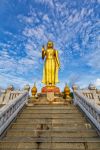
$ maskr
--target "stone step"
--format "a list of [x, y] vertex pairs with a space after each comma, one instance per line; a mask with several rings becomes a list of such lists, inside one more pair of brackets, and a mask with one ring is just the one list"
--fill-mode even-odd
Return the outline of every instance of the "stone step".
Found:
[[[91, 129], [75, 129], [68, 127], [70, 128], [52, 128], [54, 127], [50, 128], [48, 127], [50, 126], [46, 126], [40, 127], [42, 126], [37, 126], [38, 128], [33, 129], [29, 128], [31, 129], [27, 128], [20, 128], [14, 129], [16, 128], [10, 128], [9, 131], [10, 132], [18, 131], [19, 133], [19, 131], [24, 132], [24, 131], [28, 132], [29, 131], [30, 132], [31, 131], [35, 132], [34, 131], [38, 132], [42, 131], [40, 132], [48, 132], [46, 131], [51, 132], [65, 132], [63, 131], [67, 132], [71, 132], [69, 133], [74, 132], [95, 132], [96, 134], [96, 131], [95, 130], [90, 128]], [[17, 129], [18, 129], [18, 130], [17, 131]]]
[[[36, 131], [34, 130], [39, 131], [37, 130], [41, 131], [39, 130], [44, 131], [50, 131], [48, 132], [55, 131], [60, 131], [58, 132], [63, 131], [64, 131], [68, 132], [66, 131], [70, 132], [77, 131], [75, 132], [80, 131], [78, 132], [85, 131], [87, 132], [90, 131], [88, 132], [92, 131], [97, 132], [97, 131], [93, 129], [95, 128], [85, 128], [81, 129], [83, 128], [78, 129], [80, 128], [75, 129], [72, 127], [67, 126], [69, 127], [64, 126], [66, 127], [54, 127], [50, 125], [49, 126], [47, 125], [40, 124], [42, 125], [36, 125], [38, 126], [34, 127], [36, 129], [29, 128], [25, 127], [27, 128], [18, 128], [19, 132], [20, 130], [23, 131]], [[11, 127], [10, 127], [9, 131], [15, 131], [18, 129]], [[50, 127], [52, 128], [49, 128]]]
[[42, 104], [42, 105], [27, 106], [23, 108], [23, 109], [18, 115], [16, 119], [12, 124], [10, 128], [4, 138], [1, 140], [0, 145], [0, 150], [38, 150], [89, 150], [100, 150], [100, 138], [94, 128], [88, 121], [86, 117], [73, 105], [61, 105], [53, 104], [55, 105], [50, 104], [46, 105]]
[[52, 107], [48, 106], [38, 106], [28, 107], [27, 105], [26, 110], [40, 110], [38, 109], [43, 110], [77, 110], [77, 108], [76, 107], [72, 107], [62, 106], [63, 107], [59, 106], [50, 106]]
[[31, 138], [27, 137], [14, 137], [10, 136], [12, 137], [6, 137], [1, 141], [6, 142], [35, 142], [33, 143], [38, 142], [42, 142], [40, 143], [46, 142], [51, 143], [51, 142], [55, 143], [53, 142], [62, 143], [67, 143], [68, 142], [72, 143], [79, 142], [77, 143], [88, 142], [92, 142], [90, 143], [94, 142], [93, 143], [95, 142], [100, 143], [100, 137], [92, 138], [91, 137], [87, 138], [86, 137], [84, 138], [72, 138], [74, 137], [70, 138], [60, 137], [61, 138], [57, 137], [51, 137], [53, 138], [49, 137], [29, 137]]
[[48, 122], [49, 124], [49, 122], [53, 124], [54, 123], [60, 123], [67, 122], [65, 123], [70, 122], [76, 123], [79, 122], [85, 122], [88, 120], [84, 117], [78, 118], [79, 117], [74, 118], [70, 117], [70, 118], [66, 116], [66, 118], [62, 118], [58, 117], [53, 118], [53, 115], [52, 117], [50, 116], [45, 117], [43, 116], [38, 117], [40, 116], [36, 117], [32, 116], [29, 117], [31, 118], [27, 117], [17, 117], [16, 121], [24, 122], [28, 121], [33, 122], [37, 121], [35, 122], [42, 122], [40, 121], [44, 122]]
[[71, 118], [74, 119], [78, 119], [76, 118], [84, 119], [84, 117], [82, 115], [78, 114], [44, 114], [42, 113], [38, 114], [40, 113], [32, 115], [28, 114], [24, 114], [22, 113], [20, 114], [19, 114], [17, 118], [24, 118], [22, 119], [26, 118], [30, 119], [37, 118], [42, 118], [40, 119], [45, 118], [54, 118], [52, 119], [57, 118], [61, 118], [64, 119], [62, 118], [67, 119]]
[[[75, 124], [52, 124], [48, 123], [50, 124], [46, 123], [48, 124], [43, 124], [43, 128], [46, 127], [52, 128], [53, 130], [53, 128], [56, 129], [57, 128], [66, 130], [64, 129], [71, 129], [69, 130], [74, 129], [88, 129], [86, 130], [91, 129], [94, 127], [90, 126], [92, 125], [88, 123], [87, 125], [86, 123], [82, 124], [84, 123], [80, 124], [75, 123], [77, 124], [73, 123]], [[40, 127], [42, 125], [40, 124], [27, 124], [13, 123], [12, 126], [13, 129], [18, 129], [22, 128], [27, 129], [36, 129]]]
[[25, 128], [22, 132], [22, 130], [9, 130], [9, 132], [7, 132], [7, 136], [20, 137], [24, 137], [22, 136], [29, 137], [39, 137], [37, 136], [46, 137], [70, 137], [68, 138], [73, 137], [81, 137], [79, 138], [84, 137], [98, 137], [97, 133], [93, 130], [91, 131], [92, 130], [85, 131], [81, 131], [77, 130], [76, 132], [76, 130], [72, 131], [68, 130], [70, 131], [59, 131], [61, 130], [57, 131], [51, 130], [52, 131], [48, 130], [41, 130], [43, 131], [39, 130], [25, 130]]
[[99, 150], [100, 148], [100, 143], [98, 142], [90, 142], [86, 143], [88, 142], [80, 143], [82, 142], [77, 143], [79, 142], [75, 143], [74, 142], [72, 143], [67, 142], [69, 143], [56, 143], [58, 142], [52, 143], [47, 143], [49, 142], [45, 143], [40, 143], [36, 142], [38, 143], [30, 142], [4, 142], [0, 143], [0, 148], [4, 149], [7, 148], [5, 149], [12, 148], [13, 150], [15, 149], [22, 150], [20, 149], [29, 150], [35, 149], [34, 150], [40, 149], [43, 150], [86, 150], [87, 147], [87, 150]]
[[55, 119], [51, 118], [20, 118], [20, 117], [16, 119], [16, 122], [21, 123], [27, 123], [28, 121], [29, 124], [33, 124], [31, 123], [36, 124], [34, 123], [38, 124], [36, 123], [41, 124], [49, 123], [54, 124], [60, 124], [58, 123], [69, 124], [80, 123], [83, 124], [81, 123], [86, 123], [87, 122], [86, 118], [80, 118], [82, 119], [78, 118], [75, 118], [75, 121], [74, 118], [67, 118], [69, 119], [65, 118], [67, 119], [63, 118], [53, 118]]
[[21, 111], [21, 113], [26, 114], [31, 114], [29, 115], [34, 114], [42, 113], [45, 114], [45, 113], [48, 114], [46, 113], [51, 114], [53, 113], [58, 114], [56, 113], [61, 114], [70, 114], [74, 113], [76, 115], [77, 114], [81, 114], [82, 115], [81, 111], [80, 113], [79, 110], [77, 110], [73, 109], [75, 110], [69, 109], [70, 110], [64, 109], [65, 110], [61, 109], [45, 109], [47, 110], [41, 109], [37, 109], [39, 110], [35, 109], [32, 110], [28, 109], [30, 110], [23, 109], [23, 111]]
[[[52, 104], [53, 103], [49, 104], [51, 103], [47, 104], [34, 104], [35, 107], [63, 107], [74, 108], [77, 107], [72, 104], [56, 104], [58, 103]], [[27, 107], [34, 107], [32, 106], [28, 106], [27, 104]]]

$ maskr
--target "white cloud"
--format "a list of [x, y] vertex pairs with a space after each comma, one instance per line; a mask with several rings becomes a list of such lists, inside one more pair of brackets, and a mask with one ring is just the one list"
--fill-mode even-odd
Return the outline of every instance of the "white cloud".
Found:
[[44, 20], [48, 22], [50, 21], [50, 20], [47, 14], [46, 13], [43, 17]]
[[44, 41], [47, 40], [47, 37], [45, 33], [46, 29], [47, 28], [43, 25], [41, 25], [35, 28], [33, 28], [31, 27], [32, 28], [27, 27], [24, 29], [23, 34], [25, 36], [31, 38], [29, 37], [33, 37], [37, 39], [37, 40], [41, 40], [44, 39]]
[[98, 1], [99, 4], [100, 2], [100, 0], [96, 0]]
[[[34, 73], [36, 68], [40, 67], [41, 63], [40, 65], [39, 59], [41, 58], [41, 48], [42, 44], [46, 44], [47, 40], [50, 39], [54, 41], [56, 43], [55, 48], [57, 48], [61, 57], [61, 63], [63, 70], [68, 67], [67, 66], [68, 62], [72, 64], [74, 60], [71, 59], [73, 54], [77, 53], [80, 54], [84, 54], [87, 49], [91, 50], [92, 48], [92, 54], [86, 54], [85, 63], [86, 63], [94, 69], [100, 69], [100, 62], [99, 64], [100, 56], [100, 52], [96, 46], [97, 45], [97, 41], [99, 41], [99, 38], [97, 39], [96, 31], [97, 23], [92, 23], [91, 19], [87, 19], [88, 15], [94, 14], [93, 8], [89, 8], [89, 6], [87, 6], [79, 10], [77, 8], [72, 8], [69, 6], [67, 1], [63, 2], [59, 1], [47, 0], [36, 0], [35, 3], [40, 3], [46, 6], [45, 9], [47, 9], [50, 11], [44, 11], [40, 9], [40, 8], [36, 10], [30, 6], [31, 8], [29, 12], [25, 16], [21, 14], [17, 16], [17, 18], [22, 25], [22, 35], [14, 35], [6, 30], [5, 35], [10, 35], [14, 37], [12, 41], [8, 42], [8, 44], [3, 44], [0, 45], [0, 49], [2, 49], [2, 51], [0, 55], [0, 66], [1, 72], [3, 72], [8, 73], [12, 75], [12, 79], [15, 74], [17, 74], [23, 75], [27, 74], [27, 76], [31, 69]], [[24, 47], [25, 56], [20, 58], [18, 58], [18, 57], [22, 51], [21, 50], [21, 46]], [[13, 47], [17, 50], [10, 53], [9, 53], [8, 49], [12, 48], [10, 47]], [[92, 43], [93, 44], [89, 43], [89, 40], [92, 36], [93, 34], [93, 39]], [[76, 41], [79, 34], [80, 41], [82, 41], [82, 45], [81, 47], [81, 42]], [[22, 42], [20, 43], [22, 44], [16, 44], [17, 39]], [[10, 54], [14, 53], [16, 57], [14, 57]], [[21, 0], [18, 1], [21, 2], [25, 3], [26, 1], [24, 2]], [[23, 76], [21, 80], [21, 82], [24, 78], [24, 76]], [[51, 7], [49, 8], [49, 10], [47, 6]], [[77, 2], [73, 2], [74, 4]], [[76, 65], [78, 64], [73, 64]]]
[[29, 43], [28, 41], [25, 45], [26, 51], [28, 57], [32, 58], [36, 57], [34, 58], [40, 58], [41, 56], [41, 48], [39, 51], [39, 47], [35, 44], [34, 45], [34, 41], [32, 42], [31, 40]]
[[24, 21], [27, 23], [33, 23], [33, 18], [32, 17], [28, 17], [24, 16], [23, 18], [23, 22]]
[[24, 86], [25, 85], [29, 83], [29, 82], [22, 78], [17, 76], [12, 75], [8, 74], [10, 75], [3, 73], [1, 73], [0, 76], [0, 85], [2, 88], [2, 84], [5, 88], [9, 85], [14, 85], [18, 87], [23, 88]]
[[86, 60], [88, 65], [90, 66], [94, 69], [100, 69], [100, 50], [97, 50], [93, 52], [88, 55], [87, 55], [85, 60]]
[[52, 7], [54, 7], [54, 5], [53, 0], [36, 0], [37, 3], [40, 3], [48, 5]]
[[100, 87], [100, 78], [97, 78], [95, 82], [95, 86], [98, 87]]
[[21, 23], [23, 23], [27, 25], [30, 25], [37, 22], [38, 24], [39, 20], [37, 17], [37, 14], [35, 12], [30, 16], [18, 15], [17, 17]]
[[32, 50], [31, 48], [29, 53], [29, 51], [26, 52], [28, 53], [27, 56], [23, 57], [19, 59], [14, 58], [16, 57], [11, 56], [7, 49], [2, 49], [2, 51], [0, 53], [0, 72], [3, 73], [5, 72], [5, 74], [15, 75], [15, 74], [20, 75], [24, 76], [23, 75], [23, 74], [25, 75], [29, 73], [27, 72], [31, 72], [33, 69], [34, 68], [38, 68], [38, 58], [40, 57], [40, 53], [36, 52], [38, 51], [30, 51]]

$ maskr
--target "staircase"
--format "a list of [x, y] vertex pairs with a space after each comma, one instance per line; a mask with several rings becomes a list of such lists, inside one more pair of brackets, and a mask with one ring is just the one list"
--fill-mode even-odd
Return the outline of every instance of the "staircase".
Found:
[[100, 138], [97, 133], [92, 124], [89, 123], [89, 122], [82, 112], [75, 106], [73, 104], [69, 105], [60, 104], [60, 105], [54, 104], [56, 105], [48, 104], [40, 104], [42, 105], [26, 106], [24, 107], [18, 115], [15, 121], [13, 121], [5, 136], [1, 139], [0, 144], [0, 150], [39, 150], [90, 150], [100, 150]]

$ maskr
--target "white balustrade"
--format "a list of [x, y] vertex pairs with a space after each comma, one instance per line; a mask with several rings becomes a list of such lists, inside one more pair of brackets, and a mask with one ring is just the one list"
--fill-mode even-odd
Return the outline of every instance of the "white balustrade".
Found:
[[[98, 104], [97, 95], [95, 95], [92, 93], [94, 95], [91, 95], [91, 92], [88, 91], [88, 92], [84, 90], [77, 90], [73, 92], [74, 96], [74, 104], [79, 106], [88, 117], [94, 124], [98, 129], [99, 131], [100, 129], [100, 105]], [[96, 101], [95, 99], [96, 97]]]
[[23, 94], [24, 91], [11, 91], [7, 92], [3, 92], [0, 97], [0, 104], [4, 104], [4, 105], [8, 103], [10, 101], [14, 99], [18, 96]]
[[0, 136], [3, 132], [8, 126], [11, 122], [17, 115], [18, 113], [27, 102], [28, 100], [28, 95], [29, 95], [27, 91], [19, 92], [17, 90], [17, 93], [13, 91], [12, 91], [10, 96], [14, 95], [15, 98], [7, 103], [7, 105], [3, 106], [0, 110]]
[[100, 93], [99, 91], [98, 96], [99, 102], [100, 100]]

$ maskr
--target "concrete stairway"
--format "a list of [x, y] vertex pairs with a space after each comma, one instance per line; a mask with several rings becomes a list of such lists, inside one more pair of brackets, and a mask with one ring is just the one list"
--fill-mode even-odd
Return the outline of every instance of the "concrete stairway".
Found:
[[6, 134], [2, 139], [0, 142], [0, 150], [39, 150], [89, 150], [100, 150], [100, 138], [96, 132], [94, 128], [88, 121], [86, 117], [79, 111], [77, 107], [73, 106], [72, 104], [67, 106], [68, 105], [56, 105], [48, 104], [46, 105], [40, 105], [30, 106], [25, 106], [23, 109], [18, 115], [16, 119], [11, 125]]

